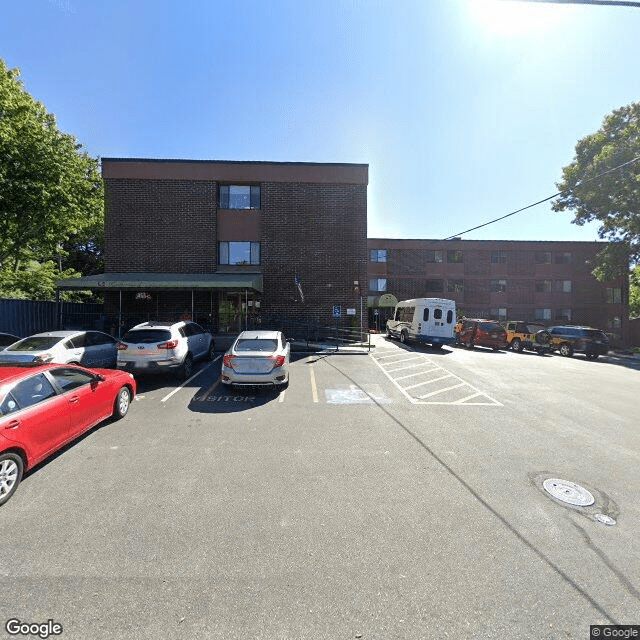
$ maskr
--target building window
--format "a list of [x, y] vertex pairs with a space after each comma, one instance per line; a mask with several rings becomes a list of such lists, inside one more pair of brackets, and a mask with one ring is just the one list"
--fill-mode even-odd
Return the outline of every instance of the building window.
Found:
[[552, 260], [551, 259], [552, 257], [551, 252], [541, 251], [535, 251], [535, 260], [536, 264], [550, 264]]
[[551, 309], [543, 308], [536, 308], [534, 312], [534, 320], [551, 320]]
[[369, 281], [369, 287], [370, 291], [377, 292], [387, 292], [387, 278], [376, 278]]
[[555, 256], [555, 260], [556, 264], [570, 264], [572, 261], [572, 252], [558, 252]]
[[463, 263], [463, 250], [447, 250], [447, 263]]
[[447, 280], [447, 292], [452, 293], [462, 293], [464, 290], [464, 280]]
[[621, 319], [619, 316], [615, 316], [615, 317], [607, 322], [608, 328], [611, 329], [620, 329], [621, 327]]
[[535, 282], [535, 291], [539, 293], [547, 293], [552, 291], [552, 280], [540, 280]]
[[370, 262], [387, 262], [387, 250], [383, 249], [372, 249], [370, 252]]
[[224, 265], [260, 265], [260, 243], [254, 242], [219, 242], [219, 264]]
[[443, 263], [443, 250], [428, 250], [425, 254], [425, 258], [427, 263]]
[[572, 280], [555, 280], [555, 291], [558, 293], [571, 293], [572, 289]]
[[427, 279], [424, 284], [426, 293], [440, 293], [444, 292], [444, 281], [440, 279]]
[[491, 255], [491, 263], [506, 263], [507, 261], [507, 253], [504, 251], [494, 251]]
[[506, 292], [507, 281], [503, 279], [498, 279], [496, 280], [491, 280], [490, 287], [490, 291], [496, 293], [502, 293]]
[[571, 315], [572, 317], [571, 309], [557, 309], [555, 319], [559, 321], [567, 322], [571, 322]]
[[260, 186], [238, 185], [221, 185], [219, 188], [219, 208], [224, 209], [260, 209]]
[[507, 316], [507, 309], [505, 308], [493, 308], [495, 309], [490, 309], [490, 317], [493, 319], [502, 320], [506, 320]]
[[606, 288], [606, 299], [607, 303], [622, 304], [622, 290], [619, 286], [614, 288]]

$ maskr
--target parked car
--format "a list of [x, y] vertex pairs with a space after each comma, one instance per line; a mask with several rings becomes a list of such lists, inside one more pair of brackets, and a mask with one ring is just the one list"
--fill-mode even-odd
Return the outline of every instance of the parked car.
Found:
[[0, 333], [0, 348], [3, 348], [12, 344], [20, 339], [19, 337], [8, 333]]
[[548, 329], [551, 346], [554, 350], [558, 350], [561, 355], [566, 357], [570, 357], [575, 353], [584, 353], [587, 359], [596, 359], [601, 355], [606, 354], [610, 348], [609, 340], [606, 334], [601, 330], [589, 327], [563, 326], [556, 326]]
[[399, 302], [396, 306], [393, 317], [387, 320], [386, 326], [388, 336], [397, 338], [403, 343], [414, 341], [425, 343], [434, 348], [438, 349], [447, 344], [454, 342], [454, 327], [456, 323], [456, 308], [455, 301], [446, 299], [434, 298], [420, 298]]
[[476, 346], [488, 347], [494, 350], [508, 349], [509, 346], [507, 341], [505, 329], [497, 322], [491, 320], [481, 319], [473, 319], [465, 318], [460, 333], [460, 342], [468, 348], [472, 349]]
[[271, 386], [284, 389], [288, 384], [289, 379], [290, 345], [281, 332], [277, 331], [244, 331], [237, 338], [224, 356], [221, 372], [221, 382], [226, 385], [249, 386]]
[[104, 369], [92, 370], [72, 365], [23, 363], [6, 364], [0, 364], [0, 505], [4, 504], [15, 493], [24, 473], [80, 435], [111, 416], [117, 419], [124, 417], [136, 392], [136, 383], [131, 375], [120, 371]]
[[0, 362], [25, 362], [48, 363], [48, 362], [78, 364], [89, 367], [102, 367], [106, 368], [115, 367], [117, 356], [117, 340], [108, 334], [97, 331], [76, 331], [68, 330], [39, 333], [20, 340], [0, 351]]
[[551, 351], [549, 333], [544, 326], [520, 321], [513, 321], [505, 323], [506, 337], [510, 347], [513, 351], [518, 352], [525, 350], [534, 351], [541, 355]]
[[215, 352], [215, 344], [213, 336], [196, 323], [189, 321], [167, 322], [152, 322], [140, 323], [127, 331], [118, 345], [117, 358], [118, 368], [139, 373], [156, 373], [177, 372], [183, 380], [191, 376], [194, 362], [206, 358], [213, 360]]

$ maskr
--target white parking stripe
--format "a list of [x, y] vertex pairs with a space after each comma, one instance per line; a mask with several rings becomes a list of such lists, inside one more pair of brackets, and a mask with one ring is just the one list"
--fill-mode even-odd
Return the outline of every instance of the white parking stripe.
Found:
[[[399, 360], [396, 360], [388, 364], [393, 365], [398, 364], [402, 362], [414, 360], [418, 359], [423, 360], [422, 356], [418, 355], [413, 357], [407, 358], [403, 358]], [[385, 365], [387, 364], [386, 362]]]
[[[209, 367], [207, 366], [200, 370], [194, 374], [180, 385], [167, 395], [161, 399], [161, 402], [165, 402], [169, 399], [190, 382], [198, 376]], [[212, 363], [220, 359], [223, 356], [219, 356], [213, 360]]]
[[414, 388], [424, 385], [432, 383], [452, 376], [452, 374], [446, 374], [448, 375], [441, 376], [437, 378], [419, 383], [418, 383], [414, 385], [403, 387], [405, 391]]
[[430, 393], [419, 396], [419, 399], [425, 399], [444, 392], [447, 391], [464, 386], [466, 383], [465, 384], [464, 382], [459, 384], [448, 387], [431, 392]]
[[407, 366], [396, 369], [386, 370], [382, 370], [386, 372], [384, 373], [393, 373], [399, 371], [416, 368], [416, 367], [420, 367], [424, 365], [424, 361], [420, 361], [422, 362], [420, 364]]
[[425, 374], [431, 372], [436, 371], [440, 368], [438, 367], [434, 367], [434, 368], [423, 371], [418, 372], [399, 377], [396, 377], [395, 380], [397, 381], [417, 376]]

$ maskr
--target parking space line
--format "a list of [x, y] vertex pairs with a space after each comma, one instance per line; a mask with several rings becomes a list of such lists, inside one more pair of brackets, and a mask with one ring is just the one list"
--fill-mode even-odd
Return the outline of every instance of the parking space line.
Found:
[[396, 382], [397, 381], [417, 376], [425, 374], [431, 372], [436, 371], [441, 368], [439, 367], [434, 367], [434, 368], [423, 371], [418, 372], [395, 378]]
[[434, 391], [424, 395], [418, 396], [419, 399], [425, 399], [432, 396], [457, 388], [458, 388], [465, 385], [466, 383], [462, 382], [464, 383], [462, 383], [445, 388]]
[[314, 403], [318, 403], [318, 397], [317, 388], [316, 384], [314, 371], [313, 366], [313, 364], [310, 364], [309, 367], [311, 385], [312, 389], [312, 393], [313, 401]]
[[398, 357], [398, 355], [402, 355], [397, 352], [397, 350], [393, 350], [395, 351], [391, 354], [389, 355], [380, 356], [376, 358], [377, 361], [388, 358]]
[[423, 385], [430, 384], [430, 383], [450, 377], [454, 374], [446, 374], [448, 375], [441, 376], [437, 378], [412, 385], [411, 386], [403, 387], [406, 390], [412, 389]]
[[399, 364], [399, 363], [418, 359], [423, 360], [423, 357], [419, 355], [408, 358], [403, 358], [399, 360], [396, 360], [388, 364], [392, 365]]
[[473, 398], [476, 397], [483, 395], [484, 394], [479, 393], [475, 393], [459, 400], [455, 401], [453, 404], [462, 404], [468, 400]]
[[286, 390], [283, 389], [279, 394], [278, 401], [280, 403], [282, 403], [284, 401]]
[[424, 362], [423, 360], [420, 364], [403, 367], [397, 369], [389, 370], [382, 370], [386, 372], [387, 373], [391, 373], [408, 369], [410, 369], [418, 367], [423, 366]]
[[[164, 403], [179, 391], [185, 386], [197, 377], [202, 373], [209, 368], [210, 365], [202, 368], [164, 397], [160, 401]], [[219, 356], [210, 363], [212, 364], [221, 358], [223, 356]]]

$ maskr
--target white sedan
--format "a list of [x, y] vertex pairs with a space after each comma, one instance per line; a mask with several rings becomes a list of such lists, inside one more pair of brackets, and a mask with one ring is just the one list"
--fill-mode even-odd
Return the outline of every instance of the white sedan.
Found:
[[247, 386], [271, 386], [283, 389], [288, 385], [289, 377], [288, 368], [290, 360], [290, 345], [280, 331], [244, 331], [238, 337], [224, 356], [221, 373], [221, 382], [228, 385]]

